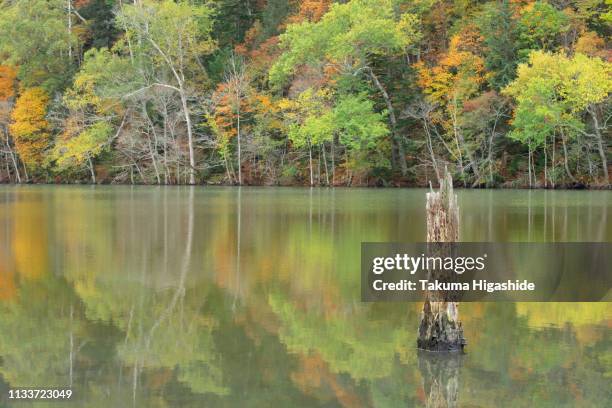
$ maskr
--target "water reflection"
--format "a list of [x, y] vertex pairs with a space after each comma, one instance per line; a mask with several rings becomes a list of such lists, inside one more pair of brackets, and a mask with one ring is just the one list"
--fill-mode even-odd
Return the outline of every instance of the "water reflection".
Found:
[[[341, 406], [435, 406], [434, 401], [488, 407], [493, 400], [504, 406], [607, 406], [611, 400], [609, 381], [612, 371], [609, 304], [461, 304], [468, 353], [459, 364], [438, 364], [419, 356], [414, 348], [420, 304], [364, 304], [359, 301], [359, 245], [361, 241], [422, 241], [425, 235], [423, 190], [371, 190], [208, 188], [92, 188], [0, 187], [0, 392], [11, 386], [73, 386], [81, 406]], [[461, 235], [465, 240], [522, 241], [610, 241], [612, 233], [606, 219], [612, 196], [609, 192], [460, 191]]]
[[418, 351], [418, 364], [421, 375], [423, 378], [423, 387], [426, 397], [426, 407], [431, 408], [453, 408], [458, 406], [460, 383], [460, 373], [464, 356], [462, 353], [436, 353], [434, 352]]

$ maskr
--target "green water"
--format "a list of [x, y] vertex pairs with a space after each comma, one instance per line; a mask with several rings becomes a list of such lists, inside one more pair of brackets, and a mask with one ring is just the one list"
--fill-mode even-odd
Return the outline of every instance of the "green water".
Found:
[[[423, 241], [425, 237], [425, 190], [230, 188], [205, 188], [0, 186], [0, 401], [11, 387], [72, 387], [75, 400], [69, 403], [53, 402], [48, 406], [125, 407], [234, 407], [365, 406], [558, 407], [603, 407], [612, 405], [612, 303], [498, 303], [462, 304], [460, 310], [468, 343], [465, 355], [447, 359], [417, 355], [415, 346], [420, 305], [408, 303], [360, 303], [360, 241]], [[459, 191], [462, 241], [612, 241], [612, 192]], [[14, 406], [47, 406], [20, 402]]]

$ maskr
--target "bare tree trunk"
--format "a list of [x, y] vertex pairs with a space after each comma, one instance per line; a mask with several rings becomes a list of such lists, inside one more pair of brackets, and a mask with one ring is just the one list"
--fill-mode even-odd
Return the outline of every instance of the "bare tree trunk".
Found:
[[167, 119], [168, 117], [166, 101], [164, 99], [163, 104], [164, 108], [163, 115], [163, 138], [164, 160], [164, 183], [166, 186], [169, 182], [169, 173], [167, 153], [168, 147], [167, 124]]
[[25, 163], [24, 164], [22, 160], [22, 164], [24, 172], [25, 179], [26, 183], [29, 182], [29, 177]]
[[547, 170], [548, 162], [547, 153], [546, 138], [545, 136], [544, 143], [544, 147], [543, 145], [544, 151], [544, 187], [547, 188], [548, 186], [548, 174]]
[[8, 151], [9, 156], [10, 156], [15, 173], [18, 183], [22, 182], [17, 161], [17, 160], [10, 144], [9, 134], [5, 127], [6, 144]]
[[576, 182], [576, 179], [575, 179], [570, 171], [568, 161], [568, 156], [566, 143], [565, 139], [565, 135], [563, 129], [561, 129], [561, 133], [562, 143], [564, 155], [564, 165], [566, 173], [570, 179], [574, 182]]
[[331, 185], [334, 186], [335, 184], [335, 135], [332, 136], [331, 145], [331, 156], [332, 176], [332, 180]]
[[407, 166], [404, 147], [401, 139], [398, 134], [397, 127], [397, 121], [394, 108], [388, 93], [371, 68], [368, 68], [371, 77], [374, 83], [381, 93], [386, 103], [389, 115], [389, 120], [391, 124], [392, 139], [397, 149], [399, 157], [398, 158], [402, 175], [405, 176], [407, 173]]
[[70, 62], [72, 59], [72, 45], [71, 41], [72, 31], [72, 0], [67, 0], [68, 16], [67, 15], [68, 27], [69, 42], [68, 49], [68, 55]]
[[605, 148], [604, 147], [603, 137], [602, 137], [600, 128], [599, 127], [599, 121], [595, 109], [591, 107], [587, 109], [591, 116], [593, 120], [595, 133], [597, 141], [598, 150], [602, 163], [603, 169], [606, 185], [610, 182], [609, 178], [607, 161]]
[[496, 116], [495, 121], [491, 130], [490, 135], [488, 146], [488, 154], [487, 156], [489, 172], [489, 183], [492, 187], [493, 183], [493, 145], [496, 132], [497, 126], [499, 120], [503, 114], [502, 108], [496, 109]]
[[326, 183], [329, 187], [329, 180], [328, 167], [326, 155], [325, 150], [325, 146], [326, 145], [322, 144], [321, 148], [323, 155], [323, 159], [324, 163], [325, 175]]
[[427, 138], [427, 144], [430, 155], [436, 176], [437, 180], [441, 180], [440, 174], [435, 156], [433, 149], [433, 144], [431, 134], [427, 120], [428, 119], [424, 117], [423, 119], [423, 123], [425, 131]]
[[314, 184], [313, 172], [312, 153], [312, 146], [310, 140], [308, 145], [309, 147], [309, 160], [310, 178], [310, 186], [312, 187]]
[[[239, 185], [242, 185], [242, 180], [241, 159], [241, 145], [240, 124], [240, 110], [238, 110], [237, 117], [237, 134], [238, 166], [238, 181]], [[239, 100], [238, 105], [241, 104]]]
[[552, 167], [551, 182], [552, 188], [554, 189], [556, 185], [555, 178], [556, 180], [555, 161], [556, 140], [556, 133], [553, 133], [552, 153], [551, 162]]
[[193, 141], [193, 135], [192, 124], [186, 96], [182, 83], [180, 83], [180, 95], [186, 123], [187, 127], [188, 138], [189, 160], [190, 167], [189, 170], [189, 184], [194, 186], [195, 182], [195, 159]]
[[155, 174], [157, 183], [159, 185], [161, 184], [161, 180], [156, 158], [157, 152], [157, 141], [158, 139], [154, 124], [149, 116], [145, 103], [143, 101], [142, 106], [143, 116], [146, 118], [151, 131], [154, 137], [154, 144], [155, 145], [151, 146], [151, 139], [149, 134], [147, 131], [147, 137], [148, 141], [147, 145], [149, 150], [149, 152], [154, 169]]
[[528, 183], [530, 188], [532, 188], [532, 169], [531, 165], [532, 157], [532, 152], [530, 143], [529, 142], [528, 149], [528, 179], [529, 177]]
[[231, 183], [229, 184], [233, 184], [233, 180], [231, 175], [229, 166], [228, 161], [226, 156], [224, 154], [224, 162], [226, 170], [226, 174], [229, 182]]
[[92, 179], [92, 183], [95, 184], [96, 184], [96, 178], [93, 164], [91, 158], [92, 157], [88, 157], [88, 164], [90, 171]]
[[[418, 333], [417, 348], [430, 351], [462, 351], [465, 344], [462, 325], [459, 319], [458, 308], [458, 302], [454, 301], [450, 293], [446, 291], [428, 291], [421, 316], [421, 320]], [[444, 178], [440, 180], [440, 188], [438, 192], [427, 193], [427, 241], [434, 244], [428, 247], [437, 253], [433, 256], [450, 256], [453, 242], [459, 241], [459, 209], [457, 203], [457, 197], [453, 190], [452, 177], [446, 168]], [[453, 271], [442, 271], [428, 270], [428, 277], [430, 281], [452, 278]]]

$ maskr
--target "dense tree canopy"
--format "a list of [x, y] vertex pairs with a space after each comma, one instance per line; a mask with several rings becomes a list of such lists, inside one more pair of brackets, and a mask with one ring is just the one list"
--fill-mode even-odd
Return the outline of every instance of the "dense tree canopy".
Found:
[[348, 185], [425, 185], [447, 166], [464, 186], [516, 186], [549, 187], [609, 184], [610, 102], [611, 50], [608, 40], [612, 21], [607, 0], [555, 2], [551, 1], [354, 0], [346, 1], [314, 0], [218, 0], [214, 1], [16, 0], [0, 4], [0, 129], [4, 129], [0, 152], [0, 180], [45, 182], [188, 183]]

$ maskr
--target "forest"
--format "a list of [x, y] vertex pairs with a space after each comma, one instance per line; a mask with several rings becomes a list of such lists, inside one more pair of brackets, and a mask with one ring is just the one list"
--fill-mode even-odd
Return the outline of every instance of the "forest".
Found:
[[612, 114], [612, 50], [609, 40], [612, 29], [612, 0], [349, 0], [0, 0], [0, 182], [21, 183], [185, 184], [344, 186], [426, 186], [448, 167], [458, 185], [467, 187], [602, 188], [609, 186], [610, 125]]

